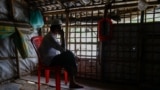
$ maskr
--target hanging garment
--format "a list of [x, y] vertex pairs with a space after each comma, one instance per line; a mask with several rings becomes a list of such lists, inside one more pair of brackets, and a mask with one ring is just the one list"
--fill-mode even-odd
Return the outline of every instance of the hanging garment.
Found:
[[43, 27], [44, 24], [43, 17], [40, 11], [38, 10], [31, 10], [30, 15], [30, 24], [31, 24], [33, 28], [39, 28]]

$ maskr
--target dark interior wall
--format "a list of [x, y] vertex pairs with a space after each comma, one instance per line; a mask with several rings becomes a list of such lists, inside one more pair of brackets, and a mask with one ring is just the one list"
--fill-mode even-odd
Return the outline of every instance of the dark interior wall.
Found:
[[137, 61], [137, 53], [137, 39], [138, 33], [137, 35], [138, 29], [138, 28], [136, 25], [132, 24], [117, 24], [119, 25], [114, 25], [113, 35], [112, 39], [106, 42], [102, 42], [102, 58], [103, 66], [102, 64], [104, 71], [103, 69], [103, 74], [102, 74], [104, 78], [108, 81], [115, 82], [136, 82], [137, 76], [137, 74], [136, 76], [138, 70], [137, 69], [138, 66]]
[[118, 24], [114, 25], [113, 35], [112, 39], [106, 42], [102, 42], [102, 63], [103, 61], [102, 70], [102, 78], [107, 82], [127, 83], [143, 84], [150, 85], [158, 85], [159, 82], [160, 84], [160, 59], [159, 61], [160, 55], [160, 44], [159, 46], [160, 33], [158, 23], [147, 23], [142, 26], [139, 24]]
[[143, 66], [142, 68], [141, 75], [142, 73], [141, 78], [143, 83], [150, 84], [154, 84], [158, 85], [160, 82], [160, 71], [159, 73], [160, 69], [160, 36], [159, 25], [160, 23], [151, 23], [149, 24], [150, 23], [146, 24], [145, 25], [143, 29], [144, 34], [143, 37], [143, 46], [142, 51], [143, 49], [142, 56], [142, 60], [143, 58], [142, 65]]

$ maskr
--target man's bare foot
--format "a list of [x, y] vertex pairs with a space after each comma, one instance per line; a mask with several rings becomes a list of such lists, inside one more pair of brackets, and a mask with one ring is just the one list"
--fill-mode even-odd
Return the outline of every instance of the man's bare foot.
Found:
[[71, 84], [73, 85], [69, 85], [69, 88], [83, 88], [83, 86], [76, 84]]

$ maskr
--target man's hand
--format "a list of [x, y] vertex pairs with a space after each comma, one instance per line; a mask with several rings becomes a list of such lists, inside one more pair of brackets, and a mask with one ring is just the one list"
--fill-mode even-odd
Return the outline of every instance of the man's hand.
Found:
[[65, 49], [66, 49], [65, 45], [64, 32], [62, 28], [60, 31], [59, 29], [59, 33], [61, 38], [60, 37], [61, 41], [61, 46]]
[[58, 31], [61, 36], [64, 36], [64, 32], [62, 28], [61, 30]]

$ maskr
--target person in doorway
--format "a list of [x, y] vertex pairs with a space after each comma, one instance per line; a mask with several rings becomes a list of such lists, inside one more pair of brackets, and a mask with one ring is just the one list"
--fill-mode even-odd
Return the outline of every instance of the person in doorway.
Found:
[[[75, 76], [77, 72], [77, 62], [76, 60], [78, 59], [77, 56], [74, 55], [70, 50], [66, 50], [65, 47], [64, 31], [63, 31], [61, 27], [62, 25], [62, 21], [58, 19], [54, 19], [52, 23], [50, 28], [50, 32], [45, 35], [40, 46], [38, 50], [39, 50], [40, 55], [42, 59], [42, 63], [48, 66], [52, 66], [59, 65], [65, 68], [68, 73], [69, 77], [70, 85], [69, 83], [69, 88], [82, 88], [84, 87], [75, 82]], [[57, 37], [58, 33], [60, 36], [60, 40], [61, 41], [57, 40]]]

